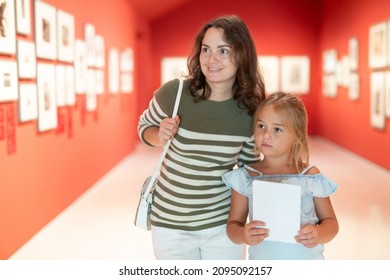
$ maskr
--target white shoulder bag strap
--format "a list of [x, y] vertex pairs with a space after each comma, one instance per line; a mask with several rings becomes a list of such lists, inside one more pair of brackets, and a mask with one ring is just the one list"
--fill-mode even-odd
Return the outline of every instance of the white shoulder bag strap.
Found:
[[[169, 140], [168, 141], [164, 147], [163, 151], [158, 162], [157, 166], [156, 166], [148, 185], [143, 195], [146, 199], [147, 198], [150, 192], [159, 173], [160, 169], [161, 166], [167, 152], [172, 141], [172, 140], [173, 139]], [[177, 114], [178, 109], [181, 97], [182, 90], [183, 86], [183, 80], [179, 78], [179, 85], [178, 89], [175, 103], [173, 111], [172, 118], [174, 118]]]

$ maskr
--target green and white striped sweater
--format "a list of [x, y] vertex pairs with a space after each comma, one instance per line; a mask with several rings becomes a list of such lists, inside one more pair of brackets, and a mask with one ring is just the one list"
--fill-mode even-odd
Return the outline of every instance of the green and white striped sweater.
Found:
[[[260, 159], [253, 151], [254, 144], [252, 118], [248, 115], [246, 110], [240, 109], [237, 102], [233, 98], [222, 102], [210, 101], [202, 101], [195, 103], [188, 89], [188, 83], [185, 81], [178, 111], [181, 120], [180, 127], [177, 134], [172, 142], [162, 166], [155, 193], [152, 209], [152, 225], [157, 226], [185, 230], [201, 230], [225, 224], [227, 219], [230, 203], [230, 190], [222, 183], [221, 175], [230, 170], [239, 162], [248, 164]], [[178, 85], [178, 80], [172, 80], [157, 90], [147, 110], [141, 115], [138, 127], [138, 131], [141, 139], [144, 143], [148, 144], [143, 137], [144, 130], [151, 126], [158, 126], [162, 119], [171, 116], [176, 96]]]

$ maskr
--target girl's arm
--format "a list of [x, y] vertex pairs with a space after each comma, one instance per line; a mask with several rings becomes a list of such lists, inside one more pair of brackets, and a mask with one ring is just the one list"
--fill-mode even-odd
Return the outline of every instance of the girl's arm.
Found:
[[337, 235], [339, 228], [338, 222], [329, 197], [314, 197], [314, 202], [317, 215], [319, 219], [319, 225], [309, 225], [303, 226], [296, 237], [295, 237], [297, 242], [300, 243], [309, 248], [314, 247], [319, 244], [323, 244], [330, 241]]
[[253, 221], [249, 223], [246, 223], [248, 215], [248, 198], [240, 194], [232, 189], [231, 194], [231, 206], [227, 223], [227, 234], [232, 241], [237, 244], [243, 244], [254, 245], [258, 244], [264, 240], [268, 235], [269, 230], [265, 228], [258, 228], [258, 226], [265, 226], [265, 223], [261, 221]]

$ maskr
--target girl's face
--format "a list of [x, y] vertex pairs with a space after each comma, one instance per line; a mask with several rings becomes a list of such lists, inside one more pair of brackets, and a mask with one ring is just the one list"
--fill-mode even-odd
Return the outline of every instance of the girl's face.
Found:
[[223, 39], [224, 31], [221, 29], [211, 27], [207, 30], [203, 39], [202, 44], [200, 56], [200, 61], [201, 69], [206, 78], [208, 83], [215, 83], [228, 82], [233, 84], [235, 79], [237, 70], [238, 68], [235, 62], [234, 55], [232, 52], [232, 47]]
[[264, 154], [265, 158], [275, 157], [276, 158], [284, 157], [289, 158], [294, 140], [293, 136], [288, 130], [279, 114], [275, 111], [272, 105], [267, 105], [258, 112], [255, 120], [256, 122], [254, 133], [255, 138], [256, 146], [259, 151]]

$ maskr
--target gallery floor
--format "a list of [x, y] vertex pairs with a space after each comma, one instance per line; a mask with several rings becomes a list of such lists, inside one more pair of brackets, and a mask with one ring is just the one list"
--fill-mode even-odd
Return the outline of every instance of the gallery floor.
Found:
[[[121, 259], [150, 260], [154, 259], [152, 249], [150, 232], [136, 228], [133, 224], [133, 219], [138, 197], [139, 188], [145, 177], [151, 173], [161, 151], [138, 144], [135, 151], [124, 159], [69, 207], [39, 232], [19, 250], [12, 255], [9, 259], [18, 260], [45, 260], [49, 259], [58, 260], [72, 259], [77, 260], [117, 260]], [[313, 138], [311, 142], [311, 162], [316, 164], [322, 172], [340, 184], [340, 188], [331, 198], [340, 223], [340, 230], [338, 236], [331, 242], [327, 244], [325, 254], [327, 259], [336, 260], [390, 260], [390, 171], [377, 166], [358, 156], [322, 138]]]

